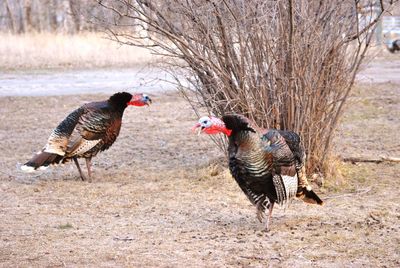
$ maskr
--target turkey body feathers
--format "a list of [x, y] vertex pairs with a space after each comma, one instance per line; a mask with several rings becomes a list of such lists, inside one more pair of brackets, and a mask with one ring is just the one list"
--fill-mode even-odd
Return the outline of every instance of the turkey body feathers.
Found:
[[280, 139], [280, 141], [276, 144], [281, 148], [275, 152], [279, 153], [274, 157], [281, 165], [275, 165], [276, 168], [280, 168], [280, 166], [286, 166], [286, 164], [292, 165], [294, 162], [295, 171], [297, 174], [298, 184], [296, 196], [300, 198], [307, 203], [323, 205], [324, 203], [312, 189], [308, 182], [305, 172], [305, 166], [306, 156], [304, 147], [298, 134], [292, 131], [275, 130], [274, 129], [267, 131], [262, 137], [263, 142], [275, 142]]
[[259, 142], [255, 133], [243, 132], [239, 132], [230, 136], [228, 148], [229, 156], [229, 168], [233, 177], [246, 195], [252, 204], [256, 205], [260, 200], [264, 200], [268, 196], [269, 199], [276, 199], [276, 194], [272, 181], [272, 174], [270, 171], [272, 167], [272, 158], [268, 157], [268, 155], [263, 155], [261, 146], [259, 146]]
[[281, 176], [292, 177], [296, 177], [295, 162], [293, 154], [281, 135], [276, 131], [260, 139], [260, 137], [250, 125], [246, 119], [240, 116], [229, 115], [222, 118], [229, 129], [232, 129], [232, 133], [229, 139], [228, 149], [230, 170], [233, 176], [252, 203], [256, 204], [259, 199], [263, 196], [268, 198], [272, 202], [283, 202], [282, 198], [278, 198], [274, 181], [278, 178], [282, 185], [283, 182]]
[[297, 168], [304, 166], [305, 155], [304, 149], [300, 143], [300, 138], [296, 133], [288, 131], [270, 130], [262, 136], [258, 134], [247, 119], [241, 116], [229, 115], [222, 118], [227, 128], [232, 130], [229, 140], [228, 148], [229, 162], [229, 167], [232, 175], [242, 190], [251, 202], [257, 209], [257, 215], [260, 220], [266, 208], [270, 208], [267, 220], [267, 227], [274, 203], [284, 204], [296, 196], [299, 184]]
[[268, 145], [264, 148], [265, 152], [272, 154], [273, 164], [273, 170], [272, 168], [274, 186], [277, 193], [277, 199], [273, 201], [282, 204], [293, 198], [296, 194], [297, 191], [298, 181], [296, 169], [296, 161], [292, 151], [286, 141], [281, 135], [279, 131], [275, 130], [270, 130], [262, 139], [266, 137], [268, 141]]
[[95, 102], [83, 106], [85, 111], [81, 116], [70, 138], [66, 154], [69, 158], [74, 156], [88, 158], [95, 156], [99, 152], [108, 149], [115, 141], [119, 134], [121, 126], [123, 113], [119, 111], [114, 110], [113, 107], [106, 102]]
[[[304, 165], [306, 156], [304, 147], [301, 142], [300, 136], [296, 133], [292, 131], [288, 131], [271, 129], [264, 133], [261, 138], [264, 142], [268, 142], [273, 143], [274, 141], [277, 145], [274, 145], [282, 148], [277, 151], [285, 151], [282, 156], [284, 155], [289, 158], [281, 160], [291, 162], [295, 161], [296, 169], [300, 169]], [[288, 149], [290, 152], [289, 154]]]
[[32, 171], [45, 168], [52, 164], [64, 163], [76, 158], [83, 158], [90, 159], [99, 152], [108, 149], [115, 141], [119, 134], [121, 126], [123, 112], [126, 106], [122, 109], [107, 101], [89, 103], [84, 105], [70, 113], [52, 132], [44, 148], [35, 155], [25, 164], [20, 168], [25, 171]]

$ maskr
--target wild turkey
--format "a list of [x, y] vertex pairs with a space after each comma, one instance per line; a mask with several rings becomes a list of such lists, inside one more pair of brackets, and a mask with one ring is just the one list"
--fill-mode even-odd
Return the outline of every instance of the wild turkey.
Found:
[[305, 153], [300, 141], [300, 137], [295, 133], [290, 131], [272, 130], [267, 131], [262, 135], [256, 132], [256, 128], [252, 126], [247, 118], [239, 115], [227, 115], [222, 117], [222, 120], [215, 117], [202, 117], [194, 127], [194, 129], [198, 128], [201, 133], [212, 134], [223, 133], [229, 137], [228, 151], [229, 161], [229, 168], [233, 176], [240, 187], [257, 210], [257, 218], [262, 222], [267, 207], [269, 211], [266, 223], [266, 229], [269, 230], [269, 224], [274, 204], [284, 204], [297, 195], [306, 202], [322, 205], [323, 201], [314, 193], [309, 185], [305, 176], [304, 169]]
[[396, 51], [400, 51], [400, 39], [395, 39], [397, 40], [393, 40], [387, 47], [388, 49], [391, 53], [395, 53]]
[[91, 159], [99, 152], [108, 149], [115, 141], [119, 134], [123, 115], [125, 109], [128, 105], [139, 106], [150, 105], [151, 99], [146, 94], [138, 94], [132, 95], [126, 92], [120, 92], [113, 95], [106, 101], [94, 102], [88, 103], [75, 110], [66, 117], [52, 132], [44, 148], [35, 155], [26, 163], [20, 169], [26, 172], [31, 172], [44, 169], [53, 164], [59, 164], [68, 162], [72, 159], [76, 164], [82, 180], [86, 179], [79, 165], [78, 158], [85, 158], [88, 172], [89, 181], [91, 181]]

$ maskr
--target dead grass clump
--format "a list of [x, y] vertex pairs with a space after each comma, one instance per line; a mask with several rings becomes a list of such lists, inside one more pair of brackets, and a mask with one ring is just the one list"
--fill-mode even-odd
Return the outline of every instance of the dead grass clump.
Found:
[[339, 158], [334, 156], [330, 156], [327, 162], [330, 162], [324, 168], [325, 172], [324, 174], [318, 173], [313, 174], [311, 181], [315, 183], [319, 186], [324, 188], [330, 191], [338, 192], [342, 190], [348, 183], [347, 177], [346, 175], [347, 165], [343, 162]]
[[61, 224], [57, 226], [58, 229], [62, 229], [62, 230], [66, 229], [70, 229], [73, 228], [73, 225], [69, 223], [65, 223], [67, 224]]
[[116, 42], [105, 38], [104, 34], [98, 33], [88, 33], [74, 35], [47, 33], [31, 33], [16, 35], [2, 32], [0, 36], [0, 70], [40, 69], [61, 68], [83, 68], [106, 67], [132, 67], [147, 64], [154, 59], [148, 50], [142, 48], [134, 47], [122, 46]]
[[204, 166], [197, 169], [197, 177], [202, 179], [211, 180], [215, 180], [213, 179], [220, 180], [224, 180], [228, 179], [228, 180], [232, 179], [229, 169], [224, 164], [223, 159], [221, 162], [213, 161], [210, 163]]

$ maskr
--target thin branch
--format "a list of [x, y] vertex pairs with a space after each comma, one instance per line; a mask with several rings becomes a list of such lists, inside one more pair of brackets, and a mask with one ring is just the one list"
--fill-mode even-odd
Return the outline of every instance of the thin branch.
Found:
[[392, 162], [400, 162], [400, 157], [393, 157], [381, 156], [377, 158], [376, 157], [372, 158], [360, 157], [346, 157], [342, 158], [342, 161], [347, 162], [356, 163], [360, 162], [369, 163], [373, 163]]

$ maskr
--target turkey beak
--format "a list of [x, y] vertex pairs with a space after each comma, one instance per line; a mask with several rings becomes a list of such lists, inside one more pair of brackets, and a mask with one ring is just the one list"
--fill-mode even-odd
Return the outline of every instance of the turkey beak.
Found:
[[204, 129], [203, 125], [202, 127], [198, 128], [197, 136], [198, 135], [199, 137], [201, 133]]
[[196, 132], [197, 130], [197, 135], [201, 135], [200, 134], [203, 128], [200, 123], [196, 123], [192, 128], [192, 132]]

